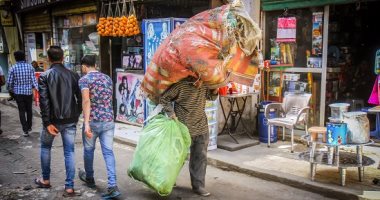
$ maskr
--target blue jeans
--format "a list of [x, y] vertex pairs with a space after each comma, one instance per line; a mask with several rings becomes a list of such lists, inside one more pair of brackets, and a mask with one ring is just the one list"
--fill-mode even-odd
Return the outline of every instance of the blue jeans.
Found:
[[90, 122], [90, 127], [94, 136], [91, 139], [87, 138], [84, 132], [84, 125], [82, 134], [84, 147], [84, 165], [86, 173], [86, 178], [93, 178], [94, 176], [93, 164], [96, 139], [99, 137], [101, 147], [107, 170], [108, 178], [108, 187], [113, 187], [117, 185], [116, 180], [115, 159], [113, 151], [113, 142], [115, 125], [114, 122]]
[[[64, 154], [65, 162], [66, 173], [65, 188], [69, 189], [74, 187], [75, 167], [75, 160], [74, 151], [75, 143], [76, 127], [77, 123], [71, 123], [69, 124], [55, 125], [59, 131], [62, 138]], [[44, 126], [40, 136], [41, 144], [41, 161], [42, 175], [44, 180], [50, 180], [50, 176], [51, 168], [50, 170], [51, 154], [51, 148], [55, 137], [48, 133], [46, 128]]]

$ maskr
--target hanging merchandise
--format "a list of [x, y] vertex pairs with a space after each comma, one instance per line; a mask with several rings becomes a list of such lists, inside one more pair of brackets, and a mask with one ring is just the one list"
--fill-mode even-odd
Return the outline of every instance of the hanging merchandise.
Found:
[[323, 23], [323, 12], [316, 12], [314, 13], [313, 14], [313, 18], [312, 23], [313, 21], [312, 30], [312, 53], [311, 51], [312, 56], [316, 56], [321, 57], [322, 55], [322, 36], [323, 29], [322, 31]]
[[107, 17], [106, 18], [105, 25], [105, 29], [104, 36], [112, 36], [113, 26], [113, 17], [112, 4], [110, 3], [108, 7]]
[[376, 52], [375, 61], [375, 74], [378, 74], [376, 75], [380, 74], [380, 50], [379, 48]]
[[121, 19], [119, 23], [120, 24], [121, 36], [126, 37], [128, 36], [129, 32], [128, 27], [127, 29], [128, 22], [127, 11], [127, 7], [126, 0], [123, 0], [122, 8], [121, 13]]
[[296, 21], [297, 23], [296, 17], [280, 17], [279, 19], [278, 17], [277, 30], [277, 42], [296, 42]]
[[123, 25], [122, 21], [120, 8], [119, 3], [119, 1], [117, 1], [115, 8], [115, 10], [114, 15], [112, 20], [113, 24], [112, 29], [112, 36], [114, 37], [118, 37], [123, 36], [123, 31], [122, 33], [121, 27], [123, 27]]
[[280, 43], [280, 60], [281, 64], [286, 64], [293, 65], [294, 63], [294, 54], [296, 46], [295, 43]]
[[96, 27], [97, 27], [98, 34], [101, 36], [106, 36], [106, 23], [107, 21], [105, 11], [105, 6], [102, 2], [101, 9], [101, 11], [99, 19], [99, 22]]
[[127, 26], [128, 32], [127, 36], [131, 36], [136, 35], [140, 33], [140, 28], [139, 30], [138, 22], [136, 16], [135, 8], [134, 7], [133, 0], [130, 1], [130, 6], [128, 20]]
[[[295, 16], [289, 16], [288, 11], [286, 8], [284, 12], [280, 17], [277, 18], [277, 32], [276, 41], [272, 43], [272, 52], [274, 56], [274, 60], [272, 59], [271, 63], [272, 65], [276, 63], [278, 66], [278, 64], [285, 65], [290, 65], [290, 66], [294, 65], [294, 55], [296, 46], [295, 41], [296, 43], [296, 30], [297, 20]], [[279, 63], [275, 60], [275, 59], [279, 59]], [[275, 57], [279, 54], [277, 58]]]

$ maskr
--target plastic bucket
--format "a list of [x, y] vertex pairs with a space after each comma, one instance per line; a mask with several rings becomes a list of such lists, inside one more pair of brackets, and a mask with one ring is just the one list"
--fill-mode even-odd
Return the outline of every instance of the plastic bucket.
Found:
[[345, 123], [334, 123], [328, 122], [327, 124], [326, 143], [332, 145], [336, 145], [347, 144], [347, 124]]
[[348, 111], [350, 104], [346, 103], [333, 103], [335, 104], [330, 104], [329, 106], [331, 109], [331, 117], [334, 118], [339, 119], [343, 119], [343, 113], [348, 112]]
[[348, 130], [347, 134], [347, 138], [349, 143], [366, 143], [369, 141], [370, 137], [370, 128], [369, 121], [365, 112], [348, 112], [343, 114], [343, 121], [348, 124], [347, 125]]

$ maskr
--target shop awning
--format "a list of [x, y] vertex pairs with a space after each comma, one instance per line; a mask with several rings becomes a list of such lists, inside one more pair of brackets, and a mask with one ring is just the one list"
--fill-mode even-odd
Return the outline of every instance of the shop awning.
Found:
[[355, 0], [261, 0], [262, 10], [264, 11], [281, 10], [286, 8], [290, 9], [301, 8], [309, 7], [322, 6], [330, 4], [337, 4], [352, 3], [357, 1]]

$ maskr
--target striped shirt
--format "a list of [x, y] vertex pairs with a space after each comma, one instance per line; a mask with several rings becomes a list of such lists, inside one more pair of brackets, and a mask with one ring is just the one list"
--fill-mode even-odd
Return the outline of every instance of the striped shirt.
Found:
[[[159, 102], [163, 105], [163, 109], [170, 117], [175, 113], [179, 121], [185, 124], [189, 130], [191, 137], [207, 134], [209, 133], [207, 118], [205, 111], [206, 100], [215, 100], [217, 97], [217, 95], [213, 95], [212, 92], [203, 85], [199, 88], [193, 85], [193, 82], [183, 80], [179, 82], [174, 84], [161, 96]], [[172, 102], [174, 102], [174, 107], [173, 109]]]
[[7, 82], [8, 88], [8, 90], [13, 91], [13, 93], [21, 95], [32, 95], [32, 88], [38, 89], [38, 85], [37, 82], [34, 72], [34, 68], [29, 64], [24, 61], [19, 61], [9, 70], [9, 74]]

